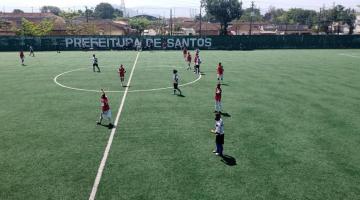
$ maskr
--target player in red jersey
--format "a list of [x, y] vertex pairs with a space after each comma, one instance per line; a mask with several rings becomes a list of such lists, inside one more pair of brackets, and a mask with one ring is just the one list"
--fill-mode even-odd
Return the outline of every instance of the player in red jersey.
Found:
[[191, 67], [192, 57], [190, 53], [191, 52], [188, 52], [186, 60], [188, 64], [188, 66], [187, 70], [191, 70]]
[[125, 73], [126, 73], [125, 69], [121, 63], [119, 70], [118, 68], [118, 74], [119, 72], [122, 87], [124, 87], [123, 83], [125, 78]]
[[25, 58], [23, 50], [21, 50], [19, 54], [22, 64], [23, 66], [24, 64], [24, 60]]
[[111, 112], [109, 104], [109, 101], [103, 89], [101, 89], [102, 93], [100, 101], [101, 101], [101, 112], [99, 120], [97, 123], [100, 126], [103, 119], [103, 118], [107, 118], [109, 121], [109, 123], [108, 128], [111, 129], [115, 126], [112, 123], [112, 119]]
[[222, 93], [221, 85], [219, 84], [218, 83], [215, 91], [215, 113], [221, 113], [222, 107], [221, 103]]
[[223, 75], [224, 71], [221, 61], [218, 65], [217, 70], [217, 79], [219, 84], [223, 82]]
[[185, 61], [187, 58], [188, 51], [186, 46], [184, 46], [183, 49], [183, 54]]

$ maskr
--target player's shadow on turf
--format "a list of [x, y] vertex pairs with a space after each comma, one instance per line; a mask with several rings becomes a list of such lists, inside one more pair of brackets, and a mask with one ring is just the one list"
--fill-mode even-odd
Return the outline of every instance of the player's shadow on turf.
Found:
[[221, 84], [223, 86], [229, 86], [229, 84], [223, 84], [225, 83]]
[[222, 158], [221, 162], [222, 162], [227, 165], [229, 166], [233, 166], [237, 165], [236, 160], [235, 158], [229, 155], [223, 155]]
[[228, 113], [221, 113], [220, 112], [221, 116], [227, 117], [231, 117], [232, 116]]
[[187, 97], [181, 94], [180, 94], [176, 96], [181, 97], [185, 98], [183, 97]]
[[[109, 129], [111, 128], [109, 127], [111, 126], [104, 124], [100, 124], [99, 126], [105, 127]], [[116, 127], [114, 125], [111, 129]]]

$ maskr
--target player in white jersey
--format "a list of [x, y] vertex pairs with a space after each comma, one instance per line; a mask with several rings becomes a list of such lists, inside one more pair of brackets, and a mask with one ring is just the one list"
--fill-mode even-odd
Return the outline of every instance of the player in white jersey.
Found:
[[216, 139], [215, 141], [216, 145], [216, 149], [212, 152], [219, 156], [223, 156], [223, 152], [224, 136], [224, 124], [222, 119], [221, 118], [221, 114], [219, 113], [218, 112], [215, 116], [215, 129], [210, 132], [212, 132], [216, 135]]
[[179, 94], [181, 97], [182, 93], [181, 91], [178, 87], [179, 80], [180, 78], [178, 74], [177, 75], [177, 70], [173, 70], [173, 83], [174, 91], [173, 89], [174, 93], [175, 96], [177, 90], [180, 94]]
[[92, 57], [93, 63], [93, 72], [95, 72], [95, 66], [97, 68], [97, 72], [100, 72], [100, 69], [98, 65], [98, 57], [97, 59], [94, 53], [93, 55], [93, 59]]

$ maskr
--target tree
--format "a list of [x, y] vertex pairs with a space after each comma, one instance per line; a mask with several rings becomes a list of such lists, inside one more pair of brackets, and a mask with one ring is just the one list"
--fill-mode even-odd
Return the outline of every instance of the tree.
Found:
[[21, 14], [25, 12], [19, 9], [14, 9], [13, 12], [15, 14]]
[[142, 34], [143, 31], [148, 28], [151, 24], [151, 22], [147, 19], [143, 17], [138, 17], [140, 18], [133, 18], [129, 20], [129, 23], [130, 27], [137, 30], [138, 34]]
[[268, 11], [267, 12], [264, 16], [264, 20], [272, 23], [279, 23], [279, 21], [278, 21], [280, 16], [283, 16], [286, 11], [285, 11], [282, 9], [278, 9], [274, 7], [270, 7]]
[[38, 24], [36, 24], [24, 18], [22, 18], [21, 28], [15, 31], [17, 35], [28, 36], [44, 36], [49, 34], [53, 29], [54, 23], [52, 20], [46, 19], [42, 21]]
[[95, 8], [95, 12], [94, 10], [95, 16], [96, 16], [102, 19], [111, 19], [115, 16], [114, 15], [115, 10], [111, 4], [107, 3], [102, 3], [98, 4]]
[[119, 10], [120, 9], [115, 9], [113, 14], [113, 18], [119, 18], [123, 17], [123, 11]]
[[299, 8], [291, 8], [287, 13], [288, 19], [290, 24], [298, 24], [307, 25], [310, 27], [314, 26], [317, 22], [318, 21], [317, 12], [313, 10], [307, 10]]
[[221, 25], [221, 34], [223, 35], [227, 35], [227, 31], [228, 25], [232, 20], [240, 18], [242, 14], [242, 1], [241, 3], [237, 0], [202, 0], [202, 5], [204, 5], [207, 13], [210, 15], [215, 17], [215, 19], [219, 21]]
[[63, 11], [58, 15], [67, 21], [70, 21], [76, 17], [82, 16], [85, 14], [80, 10], [77, 11], [75, 12], [76, 11], [72, 12], [67, 12]]
[[[328, 26], [332, 26], [334, 22], [337, 22], [339, 27], [340, 26], [346, 23], [349, 27], [349, 34], [353, 34], [353, 30], [355, 29], [354, 23], [355, 24], [356, 17], [355, 10], [354, 10], [350, 8], [346, 9], [343, 5], [337, 5], [329, 9], [322, 9], [322, 11], [319, 17], [320, 19], [320, 30], [328, 34], [332, 32], [331, 31]], [[338, 27], [338, 34], [340, 30]]]
[[[261, 14], [260, 9], [254, 8], [252, 11], [252, 8], [248, 8], [244, 10], [242, 15], [240, 19], [242, 21], [251, 21], [251, 16], [253, 21], [259, 21], [257, 22], [263, 21], [263, 16]], [[252, 12], [254, 13], [252, 17]]]
[[55, 6], [43, 6], [43, 8], [42, 6], [40, 10], [42, 14], [43, 13], [52, 13], [56, 15], [59, 15], [61, 13], [61, 9]]

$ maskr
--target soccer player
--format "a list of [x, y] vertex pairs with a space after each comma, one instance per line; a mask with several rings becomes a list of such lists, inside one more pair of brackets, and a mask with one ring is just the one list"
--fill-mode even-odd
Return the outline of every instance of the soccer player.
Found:
[[32, 46], [29, 46], [30, 53], [29, 56], [31, 56], [35, 57], [34, 50]]
[[125, 78], [125, 73], [126, 73], [125, 69], [121, 63], [119, 70], [118, 68], [118, 74], [119, 72], [122, 87], [124, 87], [123, 83]]
[[221, 61], [218, 65], [217, 70], [217, 78], [219, 85], [222, 81], [223, 83], [223, 75], [224, 71]]
[[22, 64], [23, 65], [24, 65], [24, 61], [25, 57], [23, 50], [21, 50], [19, 54]]
[[199, 48], [196, 48], [195, 53], [198, 54], [199, 54], [200, 51]]
[[179, 75], [177, 73], [178, 71], [177, 70], [173, 70], [173, 83], [174, 91], [173, 89], [174, 93], [175, 96], [177, 90], [180, 94], [179, 94], [181, 97], [182, 93], [181, 91], [178, 87], [179, 79]]
[[100, 68], [98, 66], [98, 57], [97, 59], [94, 53], [93, 55], [93, 59], [92, 57], [93, 63], [93, 72], [95, 72], [95, 66], [97, 68], [97, 72], [100, 72]]
[[185, 61], [187, 59], [188, 51], [186, 46], [184, 45], [183, 50], [183, 54]]
[[197, 53], [194, 59], [195, 67], [194, 65], [195, 74], [199, 75], [200, 73], [200, 68], [201, 60], [199, 54]]
[[224, 136], [224, 124], [222, 119], [221, 118], [221, 114], [217, 113], [215, 116], [215, 130], [212, 130], [216, 136], [215, 142], [216, 144], [216, 149], [212, 152], [214, 153], [218, 156], [223, 156], [223, 152]]
[[111, 129], [115, 126], [112, 123], [112, 119], [111, 112], [109, 104], [109, 101], [103, 89], [101, 89], [102, 93], [100, 101], [101, 101], [101, 112], [99, 120], [97, 123], [97, 125], [101, 125], [103, 118], [107, 118], [109, 122], [109, 126], [108, 124], [109, 129]]
[[222, 91], [220, 83], [219, 85], [218, 83], [215, 91], [215, 113], [221, 113], [222, 107], [221, 101], [222, 95]]
[[192, 57], [189, 51], [187, 55], [187, 60], [188, 66], [187, 70], [191, 70], [191, 67]]

